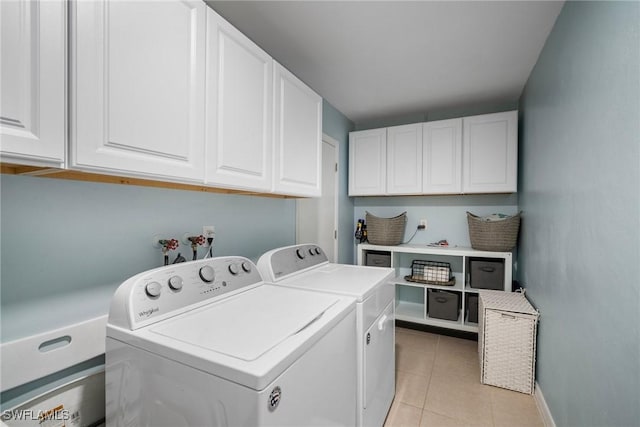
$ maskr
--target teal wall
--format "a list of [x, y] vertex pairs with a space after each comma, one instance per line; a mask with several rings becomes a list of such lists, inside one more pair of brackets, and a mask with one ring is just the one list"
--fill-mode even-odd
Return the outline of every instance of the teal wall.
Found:
[[339, 145], [338, 189], [338, 201], [339, 205], [338, 210], [338, 233], [339, 237], [338, 242], [339, 243], [337, 260], [341, 263], [352, 264], [354, 261], [352, 248], [353, 240], [352, 238], [354, 229], [353, 216], [354, 204], [352, 198], [348, 198], [348, 133], [354, 129], [354, 124], [341, 113], [325, 100], [323, 100], [323, 132], [338, 141]]
[[519, 204], [524, 213], [519, 250], [519, 277], [533, 303], [541, 312], [538, 338], [537, 379], [557, 426], [637, 426], [640, 421], [640, 84], [640, 2], [572, 2], [566, 3], [531, 74], [521, 99], [520, 178]]

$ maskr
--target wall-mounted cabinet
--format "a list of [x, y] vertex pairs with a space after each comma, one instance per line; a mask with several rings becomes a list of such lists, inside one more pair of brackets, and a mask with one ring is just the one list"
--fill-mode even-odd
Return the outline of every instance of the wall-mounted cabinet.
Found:
[[387, 179], [386, 186], [387, 194], [401, 195], [420, 194], [422, 191], [422, 181], [423, 133], [422, 124], [412, 124], [387, 128], [387, 160], [386, 164], [387, 172]]
[[207, 14], [207, 59], [206, 168], [206, 182], [210, 184], [222, 184], [242, 189], [270, 191], [272, 184], [273, 66], [272, 58], [234, 27], [209, 8]]
[[[371, 253], [376, 261], [384, 254], [388, 254], [391, 266], [396, 269], [396, 319], [416, 323], [471, 332], [478, 332], [477, 313], [478, 289], [490, 288], [510, 292], [512, 287], [512, 252], [500, 252], [480, 251], [469, 248], [438, 248], [414, 245], [385, 246], [366, 244], [359, 244], [357, 254], [357, 265], [369, 265], [367, 258]], [[406, 276], [412, 276], [412, 265], [414, 260], [448, 264], [451, 271], [451, 275], [455, 280], [448, 284], [426, 283], [407, 280]]]
[[42, 166], [64, 167], [66, 154], [66, 113], [67, 109], [66, 90], [67, 2], [62, 0], [40, 1], [20, 0], [0, 2], [1, 56], [1, 68], [0, 135], [2, 142], [0, 149], [0, 159], [4, 162]]
[[461, 175], [462, 157], [462, 119], [445, 120], [423, 123], [423, 154], [422, 161], [423, 173], [422, 189], [425, 194], [454, 194], [462, 192], [462, 179]]
[[204, 121], [206, 5], [201, 1], [127, 2], [98, 0], [87, 2], [72, 2], [72, 32], [71, 166], [77, 169], [192, 182], [202, 182], [204, 178]]
[[[349, 196], [357, 196], [413, 194], [426, 194], [504, 193], [517, 192], [517, 111], [506, 112], [387, 128], [350, 132], [350, 164]], [[380, 139], [384, 133], [385, 140]]]
[[[22, 165], [68, 167], [73, 170], [109, 176], [132, 177], [171, 183], [185, 183], [227, 189], [296, 196], [319, 196], [321, 192], [321, 150], [322, 98], [280, 65], [250, 40], [199, 0], [171, 0], [159, 2], [128, 2], [105, 0], [70, 2], [53, 0], [2, 2], [2, 89], [1, 132], [3, 139], [1, 158], [3, 162]], [[71, 92], [67, 106], [67, 86]], [[67, 5], [70, 24], [67, 29]], [[67, 44], [70, 48], [69, 59], [66, 54]]]
[[517, 192], [517, 125], [518, 119], [516, 110], [502, 113], [489, 114], [464, 118], [463, 123], [463, 193], [512, 192]]
[[349, 135], [349, 196], [364, 195], [380, 195], [386, 193], [387, 152], [386, 148], [387, 134], [386, 128], [381, 129], [376, 129], [352, 132]]
[[309, 197], [319, 197], [321, 193], [321, 178], [322, 98], [289, 71], [274, 61], [274, 128], [274, 192], [281, 194], [288, 194]]

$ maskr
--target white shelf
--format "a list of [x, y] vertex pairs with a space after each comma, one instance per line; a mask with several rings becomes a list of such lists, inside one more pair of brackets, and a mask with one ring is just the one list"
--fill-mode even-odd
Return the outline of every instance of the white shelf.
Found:
[[435, 247], [418, 244], [405, 244], [394, 246], [377, 245], [367, 244], [358, 244], [359, 251], [377, 251], [399, 253], [404, 253], [427, 254], [450, 256], [483, 257], [490, 258], [507, 258], [511, 259], [513, 253], [509, 252], [498, 252], [477, 250], [469, 247], [456, 246], [440, 247]]
[[[358, 249], [358, 265], [364, 265], [366, 253], [370, 251], [390, 253], [391, 265], [396, 271], [396, 277], [394, 281], [397, 289], [396, 298], [396, 319], [404, 321], [457, 330], [473, 332], [478, 332], [478, 322], [467, 322], [467, 294], [478, 294], [480, 289], [470, 287], [468, 280], [469, 275], [468, 271], [470, 258], [487, 258], [500, 259], [504, 261], [504, 291], [510, 292], [512, 279], [512, 252], [501, 252], [481, 251], [463, 247], [432, 247], [421, 245], [409, 245], [388, 246], [365, 244], [359, 244]], [[412, 259], [419, 259], [429, 260], [430, 255], [433, 261], [450, 262], [453, 276], [457, 279], [455, 285], [450, 286], [406, 281], [405, 276], [410, 274]], [[453, 321], [430, 317], [427, 310], [428, 289], [435, 289], [458, 293], [460, 297], [459, 316], [458, 321]]]
[[396, 320], [399, 320], [414, 323], [418, 323], [441, 328], [459, 330], [469, 332], [478, 332], [478, 328], [477, 323], [471, 323], [465, 322], [464, 324], [461, 320], [455, 321], [426, 317], [419, 318], [417, 315], [409, 315], [397, 312], [396, 313]]
[[424, 317], [425, 313], [425, 308], [424, 304], [405, 301], [396, 300], [396, 318], [404, 317], [412, 319], [415, 318], [420, 318]]

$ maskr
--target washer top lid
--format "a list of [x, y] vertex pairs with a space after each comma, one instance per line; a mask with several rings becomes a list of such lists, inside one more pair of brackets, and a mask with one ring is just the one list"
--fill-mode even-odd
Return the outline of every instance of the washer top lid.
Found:
[[391, 268], [346, 265], [329, 263], [299, 274], [288, 277], [277, 282], [277, 284], [317, 291], [335, 293], [354, 297], [361, 301], [365, 299], [379, 286], [391, 280], [395, 275], [395, 270]]
[[150, 332], [181, 342], [248, 362], [256, 360], [282, 342], [309, 326], [318, 319], [331, 307], [340, 300], [335, 296], [304, 292], [293, 289], [268, 286], [261, 286], [256, 288], [187, 314], [183, 315], [176, 319], [163, 322], [151, 328]]

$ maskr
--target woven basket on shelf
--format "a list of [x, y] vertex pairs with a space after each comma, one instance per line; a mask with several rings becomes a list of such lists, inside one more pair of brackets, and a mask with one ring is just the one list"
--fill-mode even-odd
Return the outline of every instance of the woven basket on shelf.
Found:
[[404, 237], [406, 224], [407, 220], [405, 212], [395, 217], [389, 218], [381, 218], [366, 212], [366, 218], [365, 222], [367, 227], [367, 238], [369, 243], [376, 245], [389, 245], [391, 246], [401, 244]]
[[492, 251], [501, 251], [499, 252], [509, 251], [515, 247], [518, 235], [520, 223], [520, 212], [512, 216], [500, 220], [490, 221], [485, 220], [467, 211], [467, 216], [470, 240], [473, 249]]

